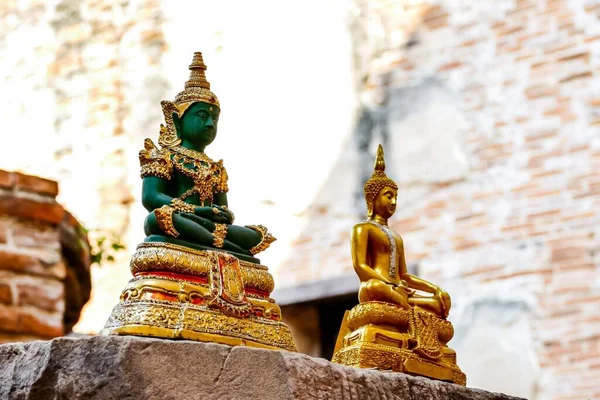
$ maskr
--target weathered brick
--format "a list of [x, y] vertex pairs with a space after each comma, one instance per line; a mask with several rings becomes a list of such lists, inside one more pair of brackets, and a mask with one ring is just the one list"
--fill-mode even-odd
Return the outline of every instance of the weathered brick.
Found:
[[0, 188], [12, 188], [14, 184], [14, 174], [11, 172], [3, 170], [0, 170]]
[[20, 190], [46, 195], [54, 197], [58, 194], [58, 185], [56, 181], [51, 180], [35, 176], [23, 174], [18, 172], [15, 173], [16, 181], [16, 188]]
[[8, 239], [9, 229], [9, 224], [5, 221], [2, 219], [0, 219], [0, 244], [4, 244], [7, 243]]
[[498, 32], [498, 36], [506, 36], [518, 33], [524, 30], [524, 27], [521, 25], [512, 25], [514, 26], [509, 26], [502, 30]]
[[45, 313], [38, 313], [34, 315], [27, 310], [20, 308], [0, 305], [0, 332], [5, 332], [13, 334], [28, 335], [34, 335], [39, 338], [45, 338], [47, 339], [55, 337], [62, 336], [64, 332], [62, 326], [62, 315], [58, 313], [53, 314]]
[[460, 67], [463, 65], [462, 63], [457, 61], [453, 61], [445, 64], [439, 67], [438, 66], [438, 71], [442, 72], [445, 71], [449, 71]]
[[558, 58], [558, 62], [564, 62], [577, 61], [588, 62], [590, 59], [590, 55], [589, 51], [579, 51], [581, 52], [577, 52], [563, 56]]
[[48, 264], [48, 260], [41, 260], [39, 257], [27, 254], [19, 253], [5, 249], [0, 249], [0, 270], [7, 270], [22, 273], [27, 273], [35, 275], [53, 277], [60, 277], [59, 271], [56, 270], [55, 265]]
[[568, 75], [560, 80], [560, 83], [566, 83], [577, 80], [591, 78], [593, 75], [591, 71], [586, 71], [584, 72], [579, 72], [572, 74]]
[[524, 91], [529, 99], [534, 99], [542, 97], [553, 96], [558, 94], [558, 90], [555, 86], [547, 85], [536, 85], [528, 88]]
[[44, 223], [29, 222], [31, 223], [25, 223], [15, 224], [12, 230], [13, 245], [21, 247], [60, 249], [60, 241], [58, 227]]
[[10, 285], [4, 283], [0, 283], [0, 304], [11, 305], [13, 301], [12, 298], [12, 293]]
[[471, 271], [465, 272], [462, 274], [464, 277], [468, 277], [480, 275], [495, 275], [503, 271], [505, 267], [501, 265], [494, 265], [492, 266], [481, 266], [476, 269]]
[[47, 311], [53, 311], [62, 310], [64, 307], [64, 286], [60, 281], [39, 278], [37, 284], [30, 283], [26, 284], [17, 284], [16, 288], [18, 295], [18, 305], [22, 306], [31, 305]]
[[57, 314], [49, 316], [38, 314], [34, 315], [28, 313], [24, 313], [19, 316], [17, 326], [20, 333], [25, 333], [34, 334], [42, 338], [52, 338], [62, 336], [64, 332], [61, 322], [62, 320], [62, 314]]
[[64, 210], [62, 206], [55, 201], [47, 202], [42, 202], [26, 198], [21, 198], [10, 195], [0, 195], [0, 215], [6, 215], [40, 221], [54, 224], [58, 224], [62, 221], [64, 214]]
[[551, 151], [545, 152], [541, 154], [539, 154], [530, 158], [528, 165], [528, 167], [539, 167], [543, 165], [548, 159], [554, 158], [559, 156], [563, 154], [561, 150], [553, 150]]

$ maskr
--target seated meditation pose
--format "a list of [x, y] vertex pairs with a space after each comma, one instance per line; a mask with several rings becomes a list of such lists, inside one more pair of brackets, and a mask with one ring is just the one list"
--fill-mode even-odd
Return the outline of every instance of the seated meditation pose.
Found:
[[227, 204], [228, 176], [222, 160], [215, 162], [205, 154], [205, 148], [213, 142], [217, 136], [220, 107], [218, 99], [210, 90], [210, 85], [206, 80], [204, 72], [207, 68], [197, 54], [190, 67], [191, 75], [182, 92], [177, 95], [174, 102], [166, 101], [161, 102], [166, 124], [162, 126], [159, 138], [160, 149], [149, 139], [145, 139], [145, 149], [140, 152], [141, 174], [143, 179], [142, 200], [144, 207], [150, 212], [145, 222], [146, 242], [164, 242], [177, 243], [199, 249], [213, 248], [222, 249], [248, 261], [257, 262], [252, 256], [265, 249], [275, 240], [263, 225], [239, 226], [233, 224], [234, 216]]
[[[368, 220], [354, 226], [352, 233], [352, 259], [354, 268], [361, 282], [359, 293], [359, 302], [380, 301], [396, 304], [408, 310], [413, 306], [418, 306], [435, 314], [441, 318], [447, 318], [451, 304], [449, 294], [439, 287], [408, 273], [405, 258], [402, 238], [388, 226], [388, 220], [394, 213], [396, 209], [398, 190], [396, 183], [385, 175], [385, 165], [383, 157], [383, 150], [380, 144], [373, 177], [365, 183], [364, 191], [367, 204]], [[414, 289], [430, 293], [432, 296], [419, 295]]]
[[465, 384], [465, 377], [456, 364], [455, 352], [446, 346], [453, 334], [452, 325], [447, 320], [451, 305], [450, 297], [446, 291], [431, 283], [407, 272], [403, 242], [402, 238], [389, 227], [388, 220], [396, 211], [398, 188], [395, 182], [386, 176], [382, 145], [378, 149], [373, 176], [364, 184], [364, 194], [367, 205], [367, 220], [354, 226], [351, 239], [351, 249], [353, 266], [361, 282], [358, 295], [360, 304], [346, 314], [339, 336], [333, 361], [348, 365], [404, 372]]
[[228, 176], [222, 160], [215, 162], [205, 154], [205, 150], [216, 138], [221, 107], [205, 76], [206, 66], [200, 52], [194, 54], [186, 87], [173, 100], [161, 102], [165, 123], [161, 125], [157, 145], [148, 138], [139, 154], [142, 180], [142, 203], [149, 213], [144, 222], [146, 237], [132, 257], [130, 265], [133, 278], [123, 291], [120, 299], [104, 329], [102, 334], [135, 335], [187, 339], [274, 349], [296, 350], [290, 330], [281, 320], [281, 310], [270, 296], [274, 286], [272, 275], [254, 256], [267, 248], [275, 239], [263, 225], [238, 226], [234, 224], [234, 214], [228, 207]]

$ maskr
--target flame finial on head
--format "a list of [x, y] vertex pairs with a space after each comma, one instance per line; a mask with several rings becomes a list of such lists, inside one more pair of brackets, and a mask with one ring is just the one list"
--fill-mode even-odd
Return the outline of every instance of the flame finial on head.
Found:
[[381, 144], [378, 147], [377, 154], [374, 167], [374, 171], [370, 179], [364, 184], [364, 195], [367, 205], [368, 216], [372, 218], [373, 210], [373, 204], [376, 197], [383, 188], [390, 187], [397, 190], [398, 188], [397, 184], [385, 174], [385, 164], [383, 148]]

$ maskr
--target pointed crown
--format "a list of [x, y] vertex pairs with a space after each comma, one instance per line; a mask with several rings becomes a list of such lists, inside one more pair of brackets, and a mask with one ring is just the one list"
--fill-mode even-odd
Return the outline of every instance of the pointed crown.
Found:
[[368, 215], [372, 216], [374, 200], [381, 190], [386, 187], [390, 187], [397, 190], [398, 188], [397, 184], [385, 174], [385, 165], [383, 149], [381, 143], [378, 147], [376, 159], [374, 167], [374, 171], [371, 177], [364, 185], [364, 195], [367, 205]]
[[210, 90], [210, 84], [206, 79], [205, 72], [207, 67], [204, 63], [201, 52], [195, 52], [193, 58], [191, 65], [189, 66], [190, 74], [189, 80], [185, 84], [185, 89], [176, 96], [174, 102], [178, 106], [180, 117], [190, 105], [197, 102], [202, 102], [214, 105], [220, 108], [220, 104], [218, 99], [214, 93]]
[[165, 121], [165, 125], [161, 125], [159, 137], [159, 144], [164, 147], [170, 147], [177, 146], [181, 143], [181, 139], [177, 135], [173, 119], [173, 114], [177, 114], [180, 118], [190, 106], [195, 103], [200, 102], [211, 104], [220, 109], [220, 104], [217, 97], [210, 89], [210, 83], [206, 80], [205, 71], [207, 68], [203, 60], [201, 52], [195, 52], [190, 67], [190, 78], [185, 84], [185, 89], [176, 96], [174, 101], [162, 101], [161, 105]]

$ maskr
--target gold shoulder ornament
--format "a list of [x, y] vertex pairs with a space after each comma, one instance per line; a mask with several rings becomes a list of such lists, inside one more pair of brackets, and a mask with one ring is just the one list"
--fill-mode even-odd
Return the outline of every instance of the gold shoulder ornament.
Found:
[[157, 148], [151, 139], [146, 138], [144, 141], [144, 149], [139, 152], [139, 158], [141, 169], [141, 177], [144, 178], [148, 176], [155, 176], [169, 180], [173, 175], [173, 167], [168, 150]]

